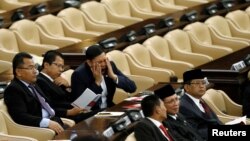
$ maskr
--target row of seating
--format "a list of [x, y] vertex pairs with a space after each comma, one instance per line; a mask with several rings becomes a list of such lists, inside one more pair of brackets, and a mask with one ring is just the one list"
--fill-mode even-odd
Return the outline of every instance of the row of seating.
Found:
[[[122, 51], [114, 50], [107, 53], [108, 56], [116, 63], [118, 68], [125, 74], [128, 76], [132, 75], [143, 76], [151, 78], [154, 80], [154, 83], [165, 82], [169, 82], [172, 76], [176, 76], [180, 79], [177, 81], [182, 81], [182, 74], [187, 70], [197, 67], [201, 65], [229, 54], [249, 46], [249, 38], [243, 38], [239, 36], [234, 39], [228, 37], [224, 37], [225, 35], [220, 35], [220, 30], [214, 30], [212, 25], [222, 25], [228, 28], [229, 32], [231, 28], [227, 27], [229, 25], [228, 21], [231, 20], [220, 16], [213, 16], [205, 21], [204, 23], [198, 22], [192, 23], [183, 28], [183, 30], [179, 29], [173, 30], [165, 34], [164, 37], [156, 36], [149, 38], [141, 44], [137, 44], [131, 45], [127, 47]], [[120, 94], [123, 92], [117, 91], [119, 96], [115, 96], [116, 103], [118, 103], [128, 96], [127, 94]], [[245, 11], [237, 10], [232, 12], [228, 13], [226, 17], [235, 13], [241, 12], [246, 13]], [[238, 17], [238, 14], [234, 15]], [[210, 24], [211, 22], [216, 24]], [[249, 15], [247, 18], [249, 19]], [[118, 97], [122, 95], [122, 97]]]

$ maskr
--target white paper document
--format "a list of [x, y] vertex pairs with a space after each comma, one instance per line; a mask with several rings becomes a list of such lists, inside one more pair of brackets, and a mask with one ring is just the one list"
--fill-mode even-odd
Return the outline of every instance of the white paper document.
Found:
[[101, 96], [101, 94], [96, 94], [91, 90], [88, 88], [87, 89], [70, 105], [82, 108], [89, 110], [94, 106]]
[[231, 125], [242, 124], [242, 123], [246, 125], [246, 116], [244, 116], [233, 120], [226, 123], [224, 124], [227, 125]]
[[95, 117], [118, 117], [124, 114], [124, 112], [111, 112], [103, 111], [105, 112], [100, 112], [95, 115]]

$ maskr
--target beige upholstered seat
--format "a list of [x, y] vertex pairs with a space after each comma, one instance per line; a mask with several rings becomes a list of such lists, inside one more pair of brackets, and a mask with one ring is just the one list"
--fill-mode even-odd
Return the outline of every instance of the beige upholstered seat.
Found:
[[171, 6], [161, 4], [159, 1], [153, 0], [144, 0], [142, 4], [141, 0], [129, 0], [131, 3], [132, 4], [138, 9], [143, 12], [150, 13], [150, 14], [154, 14], [156, 16], [161, 16], [171, 13], [175, 12], [179, 10], [183, 10], [182, 9]]
[[[38, 140], [33, 138], [21, 136], [10, 135], [6, 134], [0, 132], [0, 139], [3, 141], [38, 141]], [[1, 113], [0, 115], [0, 120], [1, 118]]]
[[131, 133], [126, 137], [125, 141], [136, 141], [136, 139], [133, 131], [132, 133]]
[[81, 10], [74, 8], [70, 7], [72, 8], [67, 8], [63, 10], [62, 10], [56, 15], [61, 18], [65, 21], [65, 22], [71, 29], [75, 31], [88, 33], [94, 35], [94, 36], [98, 36], [103, 34], [106, 33], [119, 29], [120, 28], [118, 28], [111, 26], [100, 24], [95, 23], [90, 20]]
[[[138, 44], [131, 45], [125, 48], [123, 51], [124, 52], [128, 55], [130, 56], [130, 57], [135, 63], [143, 68], [151, 70], [156, 70], [164, 72], [167, 79], [163, 80], [163, 82], [170, 82], [170, 78], [174, 76], [176, 76], [175, 75], [174, 71], [167, 67], [166, 66], [165, 64], [161, 64], [157, 62], [152, 61], [149, 50], [142, 45], [137, 43]], [[156, 80], [154, 81], [159, 82], [161, 82], [162, 81]]]
[[105, 4], [94, 1], [89, 1], [89, 2], [82, 3], [80, 8], [93, 22], [107, 25], [111, 25], [116, 27], [118, 28], [122, 28], [124, 27], [135, 23], [139, 21], [129, 18], [122, 17], [118, 15], [111, 12], [110, 10]]
[[101, 2], [107, 5], [107, 6], [112, 12], [117, 14], [118, 15], [126, 17], [133, 17], [140, 20], [141, 21], [142, 19], [146, 19], [155, 17], [155, 15], [150, 14], [143, 12], [142, 12], [135, 7], [129, 0], [102, 0]]
[[4, 13], [4, 12], [8, 11], [22, 7], [30, 5], [30, 3], [19, 2], [15, 0], [0, 0], [0, 13]]
[[28, 51], [37, 55], [42, 56], [46, 51], [51, 50], [55, 50], [59, 48], [59, 46], [53, 45], [51, 44], [57, 44], [55, 43], [60, 41], [57, 41], [55, 37], [53, 41], [53, 39], [52, 37], [46, 36], [36, 24], [32, 21], [24, 19], [16, 22], [9, 27], [15, 34], [18, 42], [18, 46], [20, 46], [20, 48], [25, 47], [30, 48]]
[[142, 75], [144, 74], [137, 74], [132, 72], [131, 70], [131, 66], [130, 66], [126, 57], [124, 53], [120, 51], [116, 50], [114, 50], [112, 51], [107, 53], [107, 55], [110, 59], [111, 60], [116, 64], [117, 68], [122, 72], [128, 77], [135, 82], [135, 83], [137, 87], [136, 91], [133, 93], [131, 94], [133, 95], [143, 91], [151, 87], [155, 84], [155, 82], [152, 78], [144, 76]]
[[[205, 94], [205, 95], [202, 96], [202, 98], [216, 114], [223, 117], [226, 117], [232, 120], [237, 118], [242, 117], [242, 105], [240, 105], [231, 100], [225, 92], [221, 90], [209, 89], [208, 89]], [[247, 120], [247, 124], [249, 124], [250, 122], [250, 120]]]
[[231, 22], [228, 22], [228, 19], [225, 18], [221, 16], [215, 16], [208, 18], [205, 22], [205, 24], [207, 24], [211, 30], [212, 30], [217, 34], [222, 37], [225, 38], [233, 40], [237, 40], [250, 43], [250, 33], [245, 33], [240, 31], [235, 28]]
[[33, 138], [38, 140], [39, 141], [45, 141], [53, 139], [55, 135], [55, 133], [53, 130], [45, 128], [34, 127], [21, 125], [14, 122], [8, 113], [7, 108], [5, 104], [3, 99], [1, 99], [0, 102], [0, 119], [1, 117], [0, 124], [0, 133], [3, 133], [9, 135], [20, 136], [24, 136]]
[[192, 7], [203, 4], [207, 3], [207, 1], [203, 1], [191, 0], [156, 0], [158, 1], [162, 4], [167, 5], [171, 5], [177, 7], [179, 7], [181, 9], [186, 9], [190, 7]]
[[[193, 41], [200, 45], [206, 47], [219, 49], [218, 48], [228, 51], [228, 53], [231, 53], [232, 51], [236, 51], [244, 48], [248, 45], [245, 43], [240, 41], [232, 40], [225, 38], [223, 38], [219, 36], [209, 29], [208, 25], [205, 24], [200, 22], [194, 22], [196, 23], [192, 23], [186, 26], [184, 29], [189, 35]], [[222, 53], [219, 51], [217, 52], [216, 52], [211, 53], [218, 56]], [[224, 55], [226, 55], [225, 52]]]
[[36, 19], [36, 23], [41, 27], [43, 31], [49, 35], [59, 39], [64, 40], [70, 43], [71, 43], [71, 45], [80, 43], [81, 41], [81, 40], [89, 38], [87, 37], [89, 36], [82, 33], [75, 32], [71, 30], [68, 27], [63, 21], [62, 19], [51, 14], [47, 14], [49, 15], [40, 16], [40, 17]]
[[159, 36], [154, 36], [144, 41], [143, 45], [150, 51], [152, 62], [157, 62], [159, 65], [160, 63], [162, 64], [168, 68], [172, 68], [170, 69], [173, 70], [180, 80], [181, 79], [184, 72], [193, 68], [194, 68], [194, 65], [183, 61], [174, 60], [175, 55], [170, 53], [169, 48], [167, 41], [163, 38]]
[[[27, 52], [28, 51], [33, 57], [35, 63], [37, 63], [41, 65], [42, 63], [43, 58], [39, 56], [35, 55], [36, 52], [37, 55], [37, 52], [41, 52], [42, 51], [38, 48], [33, 48], [29, 46], [19, 46], [19, 45], [16, 38], [15, 34], [11, 31], [7, 29], [0, 29], [0, 60], [2, 60], [12, 62], [13, 57], [18, 53], [18, 52], [23, 51]], [[35, 53], [33, 54], [31, 53]]]
[[[193, 47], [189, 37], [187, 33], [185, 31], [178, 29], [174, 30], [171, 30], [173, 31], [167, 33], [164, 37], [168, 42], [170, 47], [170, 53], [176, 55], [176, 59], [179, 60], [188, 62], [194, 65], [195, 66], [199, 66], [203, 64], [207, 63], [213, 60], [214, 59], [210, 56], [200, 53], [200, 49], [196, 47], [196, 48]], [[177, 56], [178, 55], [180, 56]]]
[[0, 82], [6, 81], [4, 82], [9, 82], [13, 79], [12, 64], [11, 62], [7, 61], [0, 60]]
[[25, 2], [33, 4], [36, 4], [48, 1], [51, 1], [49, 0], [17, 0], [20, 2]]
[[225, 17], [230, 20], [229, 21], [229, 22], [232, 22], [233, 27], [234, 25], [236, 29], [239, 30], [244, 33], [244, 32], [249, 33], [250, 33], [250, 18], [249, 16], [245, 11], [241, 10], [234, 10], [236, 11], [229, 12]]

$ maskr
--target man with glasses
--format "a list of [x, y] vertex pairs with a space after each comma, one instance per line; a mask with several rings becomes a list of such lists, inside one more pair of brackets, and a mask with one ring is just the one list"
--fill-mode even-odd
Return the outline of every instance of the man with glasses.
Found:
[[29, 126], [41, 127], [45, 128], [49, 128], [53, 130], [57, 133], [61, 133], [64, 129], [62, 128], [63, 124], [60, 118], [55, 116], [56, 110], [52, 109], [49, 104], [48, 99], [44, 95], [41, 89], [36, 85], [37, 75], [38, 71], [37, 70], [30, 54], [23, 52], [16, 54], [12, 61], [14, 78], [4, 91], [4, 101], [8, 109], [9, 114], [16, 123]]
[[204, 80], [204, 76], [200, 69], [196, 69], [184, 72], [183, 77], [185, 94], [181, 97], [180, 102], [180, 112], [186, 119], [188, 123], [190, 123], [193, 128], [197, 130], [202, 137], [207, 140], [208, 138], [208, 126], [211, 125], [221, 125], [222, 123], [218, 118], [217, 116], [201, 98], [205, 93], [206, 91], [206, 80]]
[[58, 111], [56, 114], [57, 116], [64, 117], [71, 119], [72, 119], [76, 122], [79, 122], [93, 115], [94, 113], [93, 114], [89, 113], [85, 113], [86, 111], [87, 110], [77, 107], [73, 107], [71, 104], [70, 97], [71, 93], [67, 90], [70, 86], [66, 79], [64, 79], [61, 75], [61, 74], [64, 70], [64, 60], [62, 54], [56, 51], [52, 50], [45, 53], [42, 65], [42, 69], [37, 78], [37, 83], [51, 103], [51, 106]]
[[167, 116], [166, 120], [163, 121], [176, 140], [181, 141], [185, 140], [186, 141], [204, 141], [204, 140], [198, 133], [185, 119], [179, 112], [179, 97], [175, 92], [172, 86], [168, 84], [154, 91], [154, 94], [158, 96], [163, 102], [167, 110]]
[[87, 59], [85, 63], [81, 64], [73, 73], [71, 79], [72, 96], [72, 100], [76, 99], [84, 92], [86, 88], [88, 88], [97, 94], [101, 94], [101, 97], [96, 103], [92, 110], [98, 110], [113, 106], [114, 105], [113, 101], [113, 97], [116, 89], [117, 87], [122, 89], [130, 93], [134, 92], [136, 90], [136, 86], [134, 82], [124, 75], [116, 66], [113, 62], [108, 59], [103, 51], [99, 45], [94, 45], [89, 47], [88, 47], [85, 53], [86, 59]]

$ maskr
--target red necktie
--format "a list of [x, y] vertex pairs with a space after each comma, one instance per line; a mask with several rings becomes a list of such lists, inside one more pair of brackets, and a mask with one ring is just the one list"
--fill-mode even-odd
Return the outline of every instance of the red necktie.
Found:
[[212, 114], [211, 113], [211, 111], [207, 104], [202, 100], [200, 100], [200, 103], [204, 109], [205, 113], [208, 115]]
[[173, 141], [172, 137], [171, 137], [166, 129], [163, 125], [161, 125], [158, 127], [162, 130], [169, 141]]

